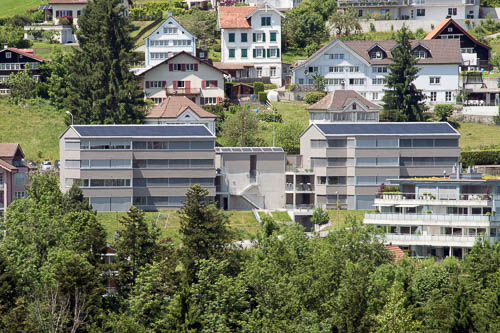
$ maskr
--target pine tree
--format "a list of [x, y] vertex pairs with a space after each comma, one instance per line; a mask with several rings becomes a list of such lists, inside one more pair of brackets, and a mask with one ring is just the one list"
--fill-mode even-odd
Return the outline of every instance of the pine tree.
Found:
[[66, 109], [73, 114], [75, 124], [83, 124], [140, 123], [144, 117], [141, 111], [144, 105], [144, 98], [134, 74], [129, 71], [129, 65], [132, 61], [133, 55], [132, 51], [133, 43], [129, 36], [128, 19], [120, 14], [119, 0], [97, 0], [89, 2], [83, 14], [78, 21], [79, 29], [77, 36], [81, 47], [75, 49], [70, 64], [71, 73], [68, 78], [68, 85], [66, 103]]
[[391, 51], [393, 58], [393, 63], [388, 66], [389, 70], [387, 77], [387, 89], [383, 98], [385, 111], [396, 111], [396, 121], [424, 121], [423, 113], [426, 108], [424, 101], [426, 96], [413, 83], [418, 76], [419, 69], [416, 65], [418, 61], [412, 52], [412, 47], [410, 41], [411, 33], [404, 24], [402, 28], [398, 33], [397, 46]]

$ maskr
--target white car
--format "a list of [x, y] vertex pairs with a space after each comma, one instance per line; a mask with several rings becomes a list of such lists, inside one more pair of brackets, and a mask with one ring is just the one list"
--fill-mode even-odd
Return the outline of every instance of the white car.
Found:
[[51, 161], [43, 161], [41, 164], [41, 171], [48, 171], [53, 169], [53, 167]]

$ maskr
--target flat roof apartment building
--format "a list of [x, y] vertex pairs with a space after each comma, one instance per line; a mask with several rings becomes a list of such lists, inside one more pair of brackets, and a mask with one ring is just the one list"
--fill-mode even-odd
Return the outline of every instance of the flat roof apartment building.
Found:
[[81, 187], [85, 197], [89, 198], [94, 209], [98, 211], [126, 211], [133, 205], [144, 210], [156, 210], [160, 208], [173, 208], [180, 207], [184, 201], [186, 192], [191, 185], [199, 184], [209, 190], [209, 197], [215, 198], [215, 136], [203, 125], [72, 125], [60, 136], [60, 158], [61, 162], [60, 181], [62, 191], [66, 192], [75, 183]]
[[[296, 207], [317, 206], [335, 207], [337, 199], [345, 209], [374, 209], [373, 202], [380, 185], [389, 179], [436, 176], [442, 176], [444, 172], [450, 174], [460, 155], [459, 140], [459, 133], [447, 123], [353, 123], [344, 122], [311, 124], [300, 137], [300, 150], [302, 157], [302, 168], [288, 171], [287, 177], [287, 195], [286, 204]], [[298, 193], [297, 186], [301, 189]]]

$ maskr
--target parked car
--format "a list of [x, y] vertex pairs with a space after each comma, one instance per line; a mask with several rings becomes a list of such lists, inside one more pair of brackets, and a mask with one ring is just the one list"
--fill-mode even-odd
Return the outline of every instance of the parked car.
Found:
[[60, 169], [60, 160], [56, 160], [55, 165], [58, 170]]
[[48, 171], [53, 169], [53, 165], [52, 165], [51, 161], [43, 161], [41, 165], [41, 171]]

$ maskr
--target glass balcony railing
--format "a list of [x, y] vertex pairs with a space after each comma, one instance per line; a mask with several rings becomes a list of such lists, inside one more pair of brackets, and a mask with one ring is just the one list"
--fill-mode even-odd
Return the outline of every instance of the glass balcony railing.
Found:
[[484, 200], [492, 200], [492, 195], [490, 194], [471, 193], [453, 194], [440, 194], [436, 195], [432, 193], [424, 193], [418, 194], [412, 193], [390, 192], [380, 192], [376, 194], [376, 199], [399, 200], [471, 200], [475, 201]]
[[368, 213], [365, 216], [365, 220], [386, 221], [403, 222], [421, 223], [422, 222], [452, 222], [458, 224], [462, 223], [479, 222], [483, 222], [487, 223], [495, 219], [494, 217], [487, 215], [453, 215], [449, 214], [445, 215], [437, 214], [410, 214], [388, 213]]

